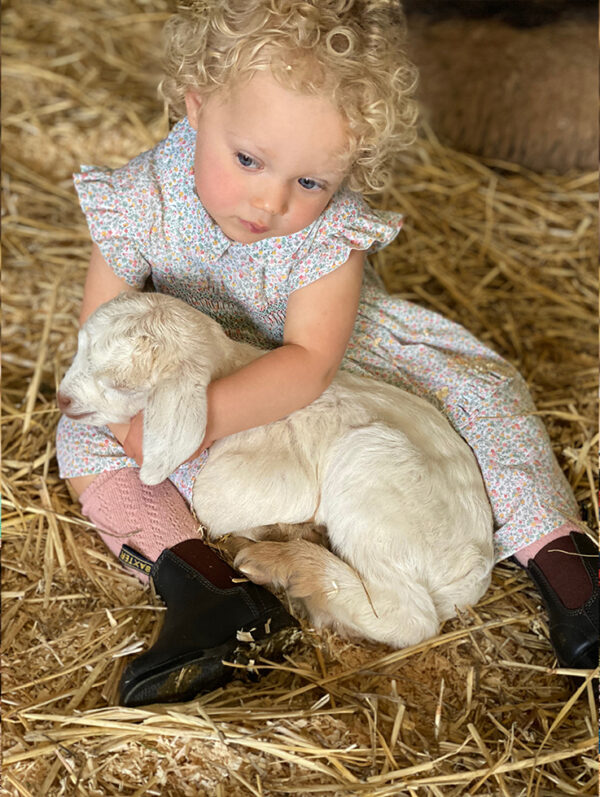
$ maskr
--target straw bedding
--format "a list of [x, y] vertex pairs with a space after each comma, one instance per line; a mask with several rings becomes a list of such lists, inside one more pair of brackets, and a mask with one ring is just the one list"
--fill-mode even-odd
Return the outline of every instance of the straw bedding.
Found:
[[[378, 795], [595, 795], [597, 788], [597, 714], [591, 673], [557, 670], [535, 588], [515, 565], [503, 562], [495, 569], [492, 587], [480, 604], [444, 626], [439, 637], [406, 651], [349, 642], [305, 627], [301, 641], [284, 663], [258, 662], [262, 677], [256, 684], [244, 678], [188, 704], [128, 710], [113, 706], [126, 655], [141, 650], [155, 635], [162, 606], [117, 566], [82, 518], [57, 473], [54, 458], [55, 388], [74, 351], [78, 310], [90, 244], [69, 176], [81, 162], [118, 165], [163, 137], [167, 123], [156, 97], [158, 31], [170, 7], [166, 0], [33, 0], [4, 5], [3, 431], [3, 795]], [[560, 462], [593, 529], [599, 520], [595, 486], [596, 287], [592, 267], [596, 254], [595, 175], [579, 173], [559, 177], [528, 172], [512, 164], [479, 160], [444, 148], [427, 132], [401, 162], [393, 188], [379, 203], [406, 212], [406, 231], [376, 262], [390, 290], [460, 321], [519, 366], [530, 384]]]

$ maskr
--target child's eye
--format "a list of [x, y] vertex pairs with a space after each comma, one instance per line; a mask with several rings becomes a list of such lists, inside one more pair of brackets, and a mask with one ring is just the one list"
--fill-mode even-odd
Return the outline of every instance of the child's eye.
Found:
[[239, 152], [235, 154], [239, 163], [245, 168], [256, 168], [260, 165], [252, 157], [242, 152]]
[[298, 181], [300, 185], [304, 188], [308, 190], [317, 190], [322, 188], [322, 185], [318, 183], [314, 180], [310, 178], [300, 178]]

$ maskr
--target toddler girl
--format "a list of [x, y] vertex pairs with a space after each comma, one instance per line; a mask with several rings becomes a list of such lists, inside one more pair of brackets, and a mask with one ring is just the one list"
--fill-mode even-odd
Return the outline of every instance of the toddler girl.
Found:
[[[240, 626], [239, 605], [253, 603], [249, 623], [271, 611], [280, 630], [292, 621], [266, 590], [232, 581], [235, 574], [201, 542], [188, 506], [194, 479], [218, 438], [276, 420], [311, 402], [327, 387], [339, 367], [397, 385], [428, 399], [445, 414], [477, 455], [494, 513], [497, 559], [514, 555], [538, 583], [550, 614], [551, 637], [561, 665], [590, 668], [597, 665], [597, 583], [594, 545], [578, 528], [576, 503], [556, 460], [523, 380], [511, 366], [458, 325], [411, 303], [387, 295], [365, 257], [396, 237], [403, 221], [398, 214], [372, 210], [361, 197], [384, 186], [393, 153], [414, 140], [415, 106], [411, 96], [416, 74], [403, 53], [403, 24], [396, 2], [381, 0], [191, 0], [167, 25], [167, 75], [161, 90], [180, 119], [166, 139], [125, 166], [114, 170], [86, 167], [74, 179], [94, 243], [83, 299], [81, 322], [100, 304], [124, 290], [140, 290], [150, 277], [155, 289], [181, 298], [219, 321], [230, 336], [265, 348], [262, 358], [209, 386], [207, 434], [199, 452], [156, 488], [140, 484], [137, 468], [142, 459], [140, 417], [126, 425], [97, 430], [62, 416], [57, 447], [61, 473], [79, 494], [83, 512], [90, 517], [111, 549], [142, 570], [151, 568], [159, 592], [169, 593], [167, 619], [157, 645], [132, 664], [125, 678], [123, 702], [180, 698], [225, 678], [223, 671], [194, 681], [188, 692], [172, 685], [187, 678], [187, 664], [227, 644]], [[214, 634], [217, 612], [220, 636]]]

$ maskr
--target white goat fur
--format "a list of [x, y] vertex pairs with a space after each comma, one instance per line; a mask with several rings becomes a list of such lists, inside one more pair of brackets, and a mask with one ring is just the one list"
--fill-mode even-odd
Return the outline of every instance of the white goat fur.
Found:
[[[340, 632], [403, 647], [436, 635], [440, 621], [455, 615], [457, 609], [476, 602], [488, 588], [493, 560], [491, 511], [474, 454], [439, 411], [425, 401], [398, 388], [340, 371], [324, 394], [307, 407], [273, 423], [216, 441], [193, 489], [193, 508], [213, 539], [229, 533], [255, 540], [240, 550], [234, 565], [256, 582], [285, 588], [291, 597], [303, 599], [315, 626], [330, 625]], [[165, 295], [127, 292], [98, 308], [81, 329], [78, 352], [59, 389], [71, 401], [68, 415], [83, 415], [82, 422], [97, 425], [125, 422], [144, 409], [142, 482], [153, 485], [164, 480], [199, 447], [205, 432], [207, 384], [264, 354], [259, 349], [229, 339], [216, 322], [179, 300]], [[308, 521], [326, 526], [329, 549], [308, 540], [260, 541], [264, 527], [277, 523], [296, 524]]]

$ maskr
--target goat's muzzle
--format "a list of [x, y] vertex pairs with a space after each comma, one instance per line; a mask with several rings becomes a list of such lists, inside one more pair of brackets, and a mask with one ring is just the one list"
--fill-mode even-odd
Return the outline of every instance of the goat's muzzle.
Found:
[[90, 415], [90, 412], [77, 413], [69, 412], [69, 409], [72, 404], [72, 399], [59, 391], [57, 393], [57, 404], [60, 411], [68, 417], [72, 419], [80, 419]]

